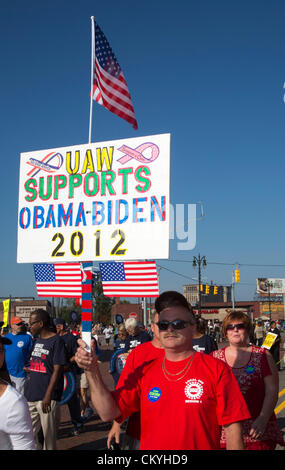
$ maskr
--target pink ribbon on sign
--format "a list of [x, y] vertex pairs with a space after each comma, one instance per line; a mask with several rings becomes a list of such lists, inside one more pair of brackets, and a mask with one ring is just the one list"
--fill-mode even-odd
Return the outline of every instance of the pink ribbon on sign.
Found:
[[[153, 143], [148, 142], [138, 146], [137, 148], [133, 149], [125, 145], [121, 146], [118, 150], [127, 154], [123, 156], [118, 160], [121, 164], [125, 164], [133, 158], [142, 163], [149, 163], [157, 159], [157, 158], [159, 154], [159, 149], [157, 145]], [[151, 148], [152, 150], [151, 154], [152, 152], [151, 158], [147, 158], [142, 155], [143, 151], [147, 149], [147, 148]]]

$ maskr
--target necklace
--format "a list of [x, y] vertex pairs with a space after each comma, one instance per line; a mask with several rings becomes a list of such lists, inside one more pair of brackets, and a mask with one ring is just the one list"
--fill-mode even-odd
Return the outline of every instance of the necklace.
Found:
[[[194, 358], [195, 352], [196, 351], [194, 351], [186, 365], [180, 372], [174, 374], [167, 371], [165, 364], [165, 357], [164, 357], [162, 365], [162, 370], [164, 375], [167, 380], [174, 382], [181, 380], [187, 373], [191, 366]], [[181, 377], [177, 378], [167, 377], [170, 376], [176, 376], [180, 375], [183, 374]]]

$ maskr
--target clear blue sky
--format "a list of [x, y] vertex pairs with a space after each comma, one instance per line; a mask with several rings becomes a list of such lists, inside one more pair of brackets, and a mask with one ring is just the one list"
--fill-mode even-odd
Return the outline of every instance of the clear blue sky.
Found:
[[[285, 4], [283, 0], [255, 0], [249, 1], [215, 0], [193, 1], [145, 0], [139, 3], [129, 0], [103, 2], [66, 0], [35, 1], [12, 0], [0, 3], [0, 44], [1, 72], [0, 76], [1, 134], [1, 296], [36, 296], [36, 292], [32, 265], [16, 263], [19, 156], [21, 152], [88, 143], [90, 71], [90, 16], [94, 16], [110, 43], [126, 76], [137, 118], [139, 129], [135, 132], [129, 124], [98, 105], [94, 105], [92, 142], [171, 132], [171, 203], [189, 204], [203, 201], [205, 218], [197, 222], [197, 241], [195, 249], [190, 251], [177, 251], [177, 240], [170, 241], [170, 260], [159, 260], [160, 270], [161, 290], [181, 288], [198, 274], [192, 267], [193, 255], [205, 255], [209, 264], [202, 274], [208, 282], [230, 284], [233, 266], [226, 263], [240, 263], [240, 283], [236, 288], [237, 300], [253, 299], [256, 277], [285, 277], [284, 239], [285, 234], [284, 209], [285, 104], [283, 100], [285, 76]], [[245, 266], [249, 264], [265, 266]], [[279, 267], [265, 265], [284, 265]]]

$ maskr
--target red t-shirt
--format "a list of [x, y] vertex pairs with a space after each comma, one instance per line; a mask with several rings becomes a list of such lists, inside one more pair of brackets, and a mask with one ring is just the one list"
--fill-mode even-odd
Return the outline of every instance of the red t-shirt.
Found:
[[[153, 346], [152, 342], [150, 341], [137, 346], [135, 349], [134, 348], [127, 358], [126, 363], [120, 376], [116, 389], [124, 387], [124, 384], [130, 375], [140, 368], [148, 366], [156, 359], [164, 356], [164, 349]], [[126, 434], [140, 441], [141, 432], [140, 427], [140, 413], [138, 412], [129, 417], [127, 426], [126, 430]]]
[[[202, 353], [196, 352], [191, 367], [183, 378], [179, 381], [171, 382], [165, 376], [162, 369], [163, 357], [157, 359], [143, 369], [139, 368], [113, 393], [121, 412], [122, 421], [135, 412], [141, 410], [141, 450], [211, 450], [220, 449], [220, 426], [247, 419], [250, 415], [237, 383], [229, 367], [222, 362]], [[166, 370], [175, 375], [185, 367], [189, 359], [183, 361], [175, 362], [165, 361]]]

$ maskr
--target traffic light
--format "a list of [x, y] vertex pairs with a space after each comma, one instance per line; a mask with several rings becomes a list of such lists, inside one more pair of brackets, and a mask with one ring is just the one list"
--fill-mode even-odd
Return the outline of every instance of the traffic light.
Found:
[[203, 292], [203, 284], [200, 284], [200, 291]]
[[216, 295], [218, 294], [218, 286], [214, 286], [213, 294]]
[[206, 295], [209, 294], [210, 288], [210, 286], [208, 285], [206, 285], [205, 293]]
[[236, 283], [240, 281], [239, 272], [239, 271], [237, 268], [235, 271], [235, 281]]

